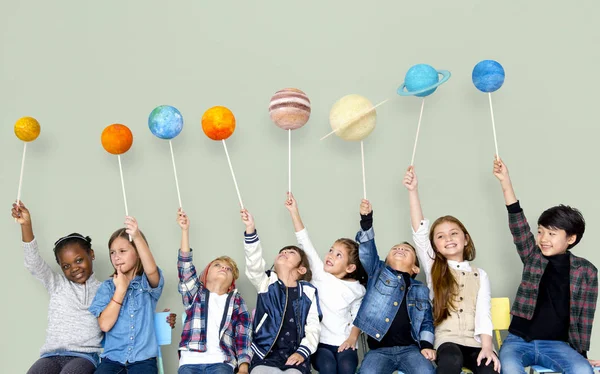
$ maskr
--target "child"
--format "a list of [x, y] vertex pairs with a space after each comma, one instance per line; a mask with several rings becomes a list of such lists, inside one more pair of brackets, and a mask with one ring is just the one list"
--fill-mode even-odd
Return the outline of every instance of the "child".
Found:
[[103, 336], [93, 315], [87, 310], [101, 283], [94, 277], [93, 268], [94, 252], [91, 247], [91, 239], [75, 232], [59, 239], [54, 244], [55, 258], [62, 270], [62, 274], [53, 271], [39, 254], [38, 245], [33, 232], [30, 213], [23, 203], [19, 201], [19, 205], [13, 204], [11, 214], [21, 226], [22, 238], [26, 268], [43, 284], [50, 296], [48, 311], [48, 326], [45, 344], [41, 349], [41, 358], [34, 363], [27, 374], [57, 374], [61, 373], [92, 374], [97, 366]]
[[219, 374], [234, 373], [234, 369], [238, 368], [238, 374], [248, 374], [248, 367], [250, 362], [251, 326], [250, 316], [244, 300], [235, 287], [235, 281], [239, 276], [239, 271], [235, 262], [227, 256], [220, 257], [209, 263], [199, 277], [192, 262], [192, 250], [189, 245], [189, 218], [180, 208], [177, 221], [182, 230], [181, 248], [178, 257], [179, 291], [182, 296], [186, 317], [179, 347], [180, 358], [178, 374], [208, 373]]
[[353, 323], [365, 293], [366, 273], [360, 262], [358, 254], [358, 244], [353, 240], [344, 238], [336, 240], [326, 255], [324, 261], [320, 259], [308, 235], [300, 216], [296, 200], [290, 192], [285, 205], [290, 212], [299, 245], [305, 252], [308, 257], [313, 274], [312, 282], [319, 291], [319, 303], [323, 311], [320, 340], [317, 350], [313, 357], [313, 367], [321, 373], [354, 374], [358, 365], [358, 356], [356, 350], [356, 344], [360, 331]]
[[262, 249], [252, 216], [245, 208], [241, 213], [241, 217], [246, 227], [245, 240], [246, 275], [258, 292], [255, 316], [253, 323], [253, 339], [252, 343], [253, 357], [251, 365], [251, 373], [256, 374], [275, 373], [298, 374], [310, 374], [310, 355], [314, 353], [319, 341], [321, 313], [318, 301], [317, 289], [310, 282], [312, 276], [308, 259], [303, 250], [295, 246], [287, 246], [281, 249], [275, 260], [274, 271], [265, 271], [265, 262], [262, 256]]
[[532, 234], [528, 223], [516, 197], [506, 165], [498, 157], [494, 162], [493, 172], [500, 182], [508, 212], [510, 229], [518, 253], [524, 265], [521, 282], [511, 312], [513, 316], [509, 329], [509, 334], [504, 341], [500, 351], [503, 373], [524, 373], [523, 367], [538, 364], [555, 371], [579, 374], [592, 373], [592, 367], [585, 357], [590, 347], [591, 333], [598, 292], [597, 269], [586, 259], [573, 255], [569, 250], [579, 243], [585, 231], [585, 222], [581, 212], [568, 206], [560, 205], [548, 209], [539, 216], [536, 237]]
[[110, 259], [115, 271], [111, 279], [104, 281], [98, 291], [89, 309], [92, 314], [96, 316], [101, 330], [105, 332], [105, 343], [101, 362], [96, 371], [97, 374], [124, 372], [131, 374], [144, 373], [157, 373], [156, 357], [159, 351], [154, 328], [154, 310], [163, 290], [164, 280], [162, 271], [157, 267], [144, 235], [138, 228], [137, 220], [128, 216], [125, 222], [125, 227], [114, 232], [108, 242]]
[[488, 374], [500, 371], [500, 362], [493, 350], [492, 334], [493, 328], [491, 316], [491, 293], [489, 279], [486, 272], [479, 268], [471, 267], [470, 263], [475, 257], [475, 247], [472, 239], [465, 227], [458, 219], [452, 216], [444, 216], [437, 219], [429, 229], [429, 220], [424, 218], [418, 193], [418, 182], [413, 167], [409, 167], [402, 182], [409, 192], [409, 202], [413, 236], [419, 258], [424, 267], [427, 284], [430, 290], [430, 298], [433, 302], [435, 333], [434, 347], [437, 351], [437, 374], [461, 374], [463, 365], [477, 374], [481, 373]]
[[433, 349], [434, 330], [431, 306], [428, 298], [429, 290], [425, 285], [414, 279], [419, 272], [419, 264], [414, 248], [406, 242], [393, 246], [387, 256], [385, 262], [380, 260], [375, 243], [371, 203], [363, 199], [360, 206], [361, 222], [361, 229], [356, 236], [356, 240], [359, 244], [359, 253], [360, 259], [368, 274], [367, 292], [353, 324], [368, 334], [368, 343], [370, 350], [365, 356], [360, 368], [360, 373], [371, 374], [388, 374], [397, 370], [407, 374], [433, 374], [435, 370], [431, 362], [435, 360], [436, 353]]

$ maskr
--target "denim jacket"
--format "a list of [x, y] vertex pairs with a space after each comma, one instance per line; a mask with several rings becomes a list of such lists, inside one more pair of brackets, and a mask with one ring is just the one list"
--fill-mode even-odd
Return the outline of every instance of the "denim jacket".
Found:
[[379, 342], [384, 337], [397, 313], [403, 299], [405, 290], [407, 291], [406, 303], [411, 324], [412, 337], [419, 345], [422, 340], [434, 344], [434, 329], [432, 309], [429, 299], [429, 290], [422, 282], [412, 279], [407, 288], [402, 276], [398, 276], [395, 271], [379, 258], [374, 238], [374, 231], [371, 227], [368, 231], [359, 230], [355, 239], [359, 244], [359, 254], [360, 260], [368, 274], [367, 292], [353, 324]]

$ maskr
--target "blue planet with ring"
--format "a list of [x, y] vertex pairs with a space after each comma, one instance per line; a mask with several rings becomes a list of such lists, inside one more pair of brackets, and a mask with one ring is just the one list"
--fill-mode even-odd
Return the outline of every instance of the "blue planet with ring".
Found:
[[476, 88], [481, 91], [487, 93], [493, 92], [499, 89], [503, 85], [505, 78], [505, 72], [501, 64], [493, 60], [482, 60], [474, 68], [472, 74], [472, 80]]
[[[398, 88], [397, 93], [402, 96], [410, 96], [425, 97], [434, 93], [438, 86], [446, 82], [450, 78], [451, 74], [448, 70], [437, 70], [431, 66], [426, 64], [418, 64], [411, 67], [406, 73], [404, 83]], [[440, 80], [440, 75], [442, 76]]]
[[149, 115], [148, 124], [150, 131], [159, 138], [164, 139], [172, 139], [178, 135], [183, 130], [183, 118], [179, 110], [172, 106], [166, 105], [162, 105], [155, 108]]

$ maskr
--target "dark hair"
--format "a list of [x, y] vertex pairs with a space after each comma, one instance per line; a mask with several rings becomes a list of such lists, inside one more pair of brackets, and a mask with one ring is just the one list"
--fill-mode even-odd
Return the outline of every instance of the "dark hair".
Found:
[[[406, 245], [411, 248], [414, 254], [415, 262], [415, 266], [419, 267], [420, 269], [420, 265], [417, 253], [416, 254], [416, 250], [413, 245], [406, 241], [404, 241], [400, 243], [394, 246], [394, 247], [400, 244], [405, 245]], [[415, 279], [417, 275], [418, 274], [412, 274], [410, 278]], [[386, 265], [387, 263], [387, 257], [386, 259]]]
[[560, 205], [552, 207], [544, 211], [540, 216], [538, 220], [538, 225], [547, 228], [564, 230], [567, 236], [577, 235], [574, 243], [569, 245], [566, 249], [570, 249], [579, 243], [585, 231], [585, 219], [580, 211], [572, 207], [560, 204]]
[[92, 239], [88, 236], [84, 236], [78, 233], [72, 233], [60, 238], [54, 243], [54, 247], [53, 251], [55, 255], [56, 262], [60, 265], [59, 258], [58, 258], [61, 251], [68, 245], [77, 244], [89, 254], [91, 254], [92, 249], [91, 244]]
[[429, 239], [435, 255], [431, 271], [433, 289], [435, 296], [433, 301], [434, 325], [438, 325], [450, 316], [450, 311], [455, 309], [454, 299], [458, 294], [458, 284], [448, 265], [447, 259], [439, 252], [434, 243], [435, 228], [442, 223], [447, 222], [456, 224], [465, 236], [467, 243], [464, 248], [463, 257], [464, 261], [471, 261], [475, 258], [476, 252], [475, 247], [470, 235], [465, 227], [460, 220], [452, 216], [447, 215], [438, 218], [432, 225], [429, 234]]
[[351, 273], [347, 273], [344, 279], [354, 279], [364, 286], [366, 286], [368, 281], [368, 275], [361, 262], [359, 256], [359, 244], [355, 241], [351, 239], [345, 238], [341, 238], [336, 240], [334, 244], [337, 243], [344, 246], [347, 250], [348, 264], [352, 264], [356, 266], [356, 269]]
[[297, 267], [305, 267], [307, 271], [303, 274], [300, 274], [298, 280], [303, 280], [309, 282], [312, 280], [312, 273], [309, 260], [305, 252], [300, 248], [296, 246], [290, 245], [292, 246], [286, 246], [282, 248], [279, 252], [280, 253], [285, 250], [294, 250], [299, 254], [300, 258], [300, 262]]
[[[134, 241], [129, 242], [129, 235], [124, 227], [115, 231], [111, 236], [108, 242], [108, 246], [109, 250], [113, 242], [118, 238], [123, 238], [127, 240], [132, 246], [135, 250], [138, 257], [135, 267], [136, 270], [135, 275], [142, 275], [144, 272], [143, 266], [141, 260], [137, 251], [137, 248]], [[140, 229], [139, 232], [143, 239], [148, 243], [145, 236]], [[112, 275], [118, 274], [116, 268]], [[110, 259], [110, 254], [109, 257]]]

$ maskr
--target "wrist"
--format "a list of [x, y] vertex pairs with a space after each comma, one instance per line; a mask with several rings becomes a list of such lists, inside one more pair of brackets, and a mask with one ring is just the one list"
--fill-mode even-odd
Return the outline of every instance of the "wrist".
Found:
[[113, 296], [114, 299], [120, 302], [122, 302], [125, 297], [127, 291], [127, 287], [117, 286]]

